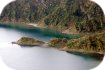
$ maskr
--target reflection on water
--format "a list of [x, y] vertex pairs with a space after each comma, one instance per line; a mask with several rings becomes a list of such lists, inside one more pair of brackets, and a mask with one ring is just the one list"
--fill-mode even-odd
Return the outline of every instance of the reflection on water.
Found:
[[30, 49], [30, 47], [22, 48], [20, 46], [11, 44], [12, 41], [15, 41], [24, 36], [29, 37], [31, 37], [36, 38], [40, 40], [47, 41], [51, 38], [53, 37], [51, 36], [46, 36], [42, 34], [39, 34], [35, 32], [30, 33], [32, 32], [23, 31], [14, 29], [6, 28], [2, 28], [1, 26], [0, 30], [1, 34], [0, 35], [0, 54], [2, 57], [2, 58], [6, 65], [16, 70], [88, 70], [97, 66], [100, 62], [100, 61], [90, 58], [87, 59], [83, 57], [74, 55], [69, 53], [63, 52], [65, 51], [61, 51], [51, 48], [44, 48], [39, 46], [35, 47], [31, 47]]

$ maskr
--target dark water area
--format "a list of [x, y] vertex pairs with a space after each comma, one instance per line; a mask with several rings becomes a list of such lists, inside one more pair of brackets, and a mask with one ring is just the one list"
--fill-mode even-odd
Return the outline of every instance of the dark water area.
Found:
[[21, 46], [13, 44], [11, 44], [11, 42], [16, 41], [22, 37], [30, 37], [47, 42], [52, 38], [54, 38], [57, 36], [46, 34], [47, 32], [46, 30], [45, 34], [39, 28], [39, 31], [36, 27], [36, 29], [31, 28], [27, 28], [11, 27], [0, 25], [0, 56], [1, 56], [4, 63], [11, 68], [15, 69], [16, 70], [88, 70], [95, 67], [99, 65], [101, 61], [94, 59], [90, 57], [91, 58], [86, 58], [85, 56], [81, 56], [77, 55], [79, 56], [73, 54], [62, 51], [56, 50], [58, 49], [43, 47], [44, 46], [26, 47], [22, 48]]
[[0, 27], [10, 28], [9, 29], [11, 28], [17, 30], [23, 31], [23, 32], [36, 33], [47, 36], [53, 36], [59, 38], [73, 39], [81, 37], [79, 36], [81, 35], [77, 35], [75, 34], [76, 35], [72, 34], [66, 34], [60, 33], [60, 32], [53, 29], [43, 28], [39, 28], [26, 25], [22, 25], [16, 24], [18, 25], [14, 24], [15, 25], [11, 24], [7, 25], [9, 24], [0, 24]]

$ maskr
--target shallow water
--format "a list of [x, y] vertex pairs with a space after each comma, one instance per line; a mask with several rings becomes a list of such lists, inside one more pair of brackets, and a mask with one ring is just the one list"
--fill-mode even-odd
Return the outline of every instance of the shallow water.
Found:
[[92, 58], [85, 58], [85, 56], [79, 56], [75, 55], [62, 51], [56, 50], [58, 49], [51, 48], [39, 47], [41, 46], [33, 47], [24, 47], [24, 48], [17, 45], [10, 44], [12, 43], [10, 42], [16, 41], [20, 38], [24, 36], [26, 37], [30, 37], [45, 41], [45, 42], [50, 41], [48, 40], [54, 37], [52, 36], [50, 36], [42, 34], [39, 33], [34, 31], [30, 32], [30, 30], [28, 31], [21, 30], [15, 29], [10, 28], [0, 27], [0, 54], [2, 58], [2, 59], [6, 65], [16, 70], [88, 70], [97, 66], [98, 64], [99, 66], [100, 61], [96, 60]]

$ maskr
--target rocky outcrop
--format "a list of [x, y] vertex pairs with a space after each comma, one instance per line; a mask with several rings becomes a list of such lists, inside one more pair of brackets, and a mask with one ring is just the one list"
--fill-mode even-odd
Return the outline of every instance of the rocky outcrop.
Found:
[[46, 43], [42, 42], [44, 41], [40, 41], [32, 38], [24, 37], [22, 37], [22, 38], [15, 42], [12, 42], [12, 44], [17, 44], [21, 46], [40, 46]]
[[52, 38], [48, 44], [50, 46], [57, 48], [62, 48], [67, 45], [67, 39], [65, 38], [53, 38], [53, 40]]

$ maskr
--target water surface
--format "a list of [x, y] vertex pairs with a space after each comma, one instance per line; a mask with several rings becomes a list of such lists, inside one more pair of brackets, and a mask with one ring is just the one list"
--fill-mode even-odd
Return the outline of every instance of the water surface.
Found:
[[38, 46], [34, 47], [23, 47], [25, 48], [18, 46], [20, 45], [15, 45], [11, 44], [11, 42], [16, 41], [20, 38], [24, 36], [26, 37], [30, 37], [38, 39], [46, 42], [50, 40], [48, 39], [54, 38], [53, 36], [49, 36], [44, 34], [42, 34], [36, 31], [37, 32], [33, 31], [31, 32], [30, 28], [28, 31], [16, 29], [4, 27], [0, 27], [0, 54], [2, 58], [2, 59], [6, 65], [16, 70], [88, 70], [97, 66], [98, 64], [99, 66], [100, 61], [92, 58], [85, 58], [85, 56], [79, 56], [75, 55], [62, 51], [56, 50], [58, 49], [50, 48], [42, 47]]

